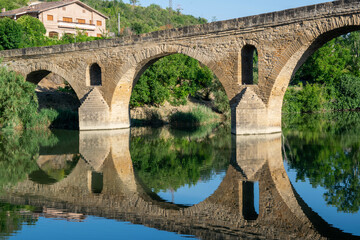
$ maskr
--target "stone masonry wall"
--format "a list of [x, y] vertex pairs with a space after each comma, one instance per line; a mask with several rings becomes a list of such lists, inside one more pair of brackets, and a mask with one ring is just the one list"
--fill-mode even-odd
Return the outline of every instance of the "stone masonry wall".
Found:
[[[35, 74], [29, 75], [30, 73], [47, 71], [55, 73], [66, 79], [74, 89], [81, 101], [86, 101], [86, 95], [94, 88], [98, 89], [109, 108], [109, 113], [105, 125], [102, 112], [97, 113], [93, 110], [85, 111], [84, 115], [100, 116], [93, 119], [92, 129], [129, 127], [129, 101], [133, 87], [142, 72], [154, 61], [168, 55], [178, 53], [184, 54], [194, 58], [210, 68], [217, 76], [224, 87], [232, 107], [232, 132], [236, 134], [257, 134], [281, 131], [281, 109], [283, 97], [292, 75], [302, 62], [326, 41], [341, 34], [360, 29], [360, 2], [353, 0], [342, 0], [310, 6], [237, 19], [162, 31], [113, 39], [65, 45], [36, 48], [20, 49], [0, 52], [4, 64], [25, 76], [41, 76], [41, 74]], [[255, 47], [258, 53], [259, 81], [257, 85], [247, 85], [243, 83], [241, 69], [241, 50], [248, 45]], [[101, 67], [102, 77], [101, 86], [89, 86], [89, 67], [95, 62]]]

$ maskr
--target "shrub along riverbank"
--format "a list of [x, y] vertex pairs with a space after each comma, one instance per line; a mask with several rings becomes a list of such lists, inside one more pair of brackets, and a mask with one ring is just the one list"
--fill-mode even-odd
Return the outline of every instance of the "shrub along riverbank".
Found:
[[351, 110], [357, 110], [360, 106], [360, 32], [352, 32], [351, 33], [335, 38], [327, 43], [313, 54], [303, 65], [298, 71], [289, 86], [284, 98], [283, 113], [289, 113], [297, 112], [301, 113], [316, 112]]
[[3, 129], [28, 129], [47, 128], [54, 119], [58, 116], [57, 112], [51, 109], [44, 109], [38, 112], [38, 104], [35, 92], [35, 85], [25, 81], [22, 76], [19, 75], [3, 66], [0, 66], [0, 117], [0, 127]]

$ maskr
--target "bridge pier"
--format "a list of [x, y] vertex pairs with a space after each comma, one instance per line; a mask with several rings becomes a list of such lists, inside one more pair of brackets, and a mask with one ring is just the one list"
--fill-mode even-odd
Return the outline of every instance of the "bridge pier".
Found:
[[92, 88], [85, 98], [79, 109], [79, 130], [100, 130], [123, 129], [130, 128], [130, 121], [129, 108], [128, 104], [124, 104], [120, 106], [113, 106], [111, 109], [100, 92], [97, 88]]
[[266, 106], [262, 100], [257, 95], [250, 87], [243, 89], [241, 93], [237, 96], [231, 105], [231, 130], [232, 134], [239, 135], [248, 135], [263, 134], [276, 133], [281, 132], [281, 107], [274, 109]]

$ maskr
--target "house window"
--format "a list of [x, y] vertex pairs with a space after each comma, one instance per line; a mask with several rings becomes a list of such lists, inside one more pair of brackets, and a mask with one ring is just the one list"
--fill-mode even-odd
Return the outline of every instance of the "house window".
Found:
[[102, 37], [102, 34], [97, 34], [97, 37]]
[[47, 15], [47, 20], [49, 21], [53, 21], [53, 15]]
[[92, 19], [91, 21], [90, 19], [90, 25], [94, 24], [93, 23]]
[[85, 35], [88, 36], [88, 32], [85, 32]]
[[78, 19], [78, 23], [83, 24], [85, 24], [85, 22], [86, 24], [85, 19]]
[[72, 18], [67, 17], [63, 17], [63, 21], [66, 22], [72, 22]]
[[66, 9], [66, 7], [63, 7], [62, 10], [65, 11]]
[[81, 11], [84, 13], [86, 13], [86, 11], [84, 10]]
[[98, 21], [100, 20], [96, 21], [96, 25], [98, 26], [102, 26], [102, 21]]
[[53, 32], [49, 32], [49, 37], [52, 38], [58, 38], [59, 34], [57, 32], [51, 31]]

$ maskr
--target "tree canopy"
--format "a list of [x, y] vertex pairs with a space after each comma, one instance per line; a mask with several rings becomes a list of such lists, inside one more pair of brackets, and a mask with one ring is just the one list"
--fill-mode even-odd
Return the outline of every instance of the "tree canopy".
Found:
[[291, 86], [285, 94], [283, 112], [313, 112], [337, 110], [353, 110], [360, 107], [360, 95], [358, 94], [360, 87], [360, 32], [355, 31], [335, 38], [326, 43], [311, 56], [307, 60], [301, 67], [295, 75], [290, 84]]

